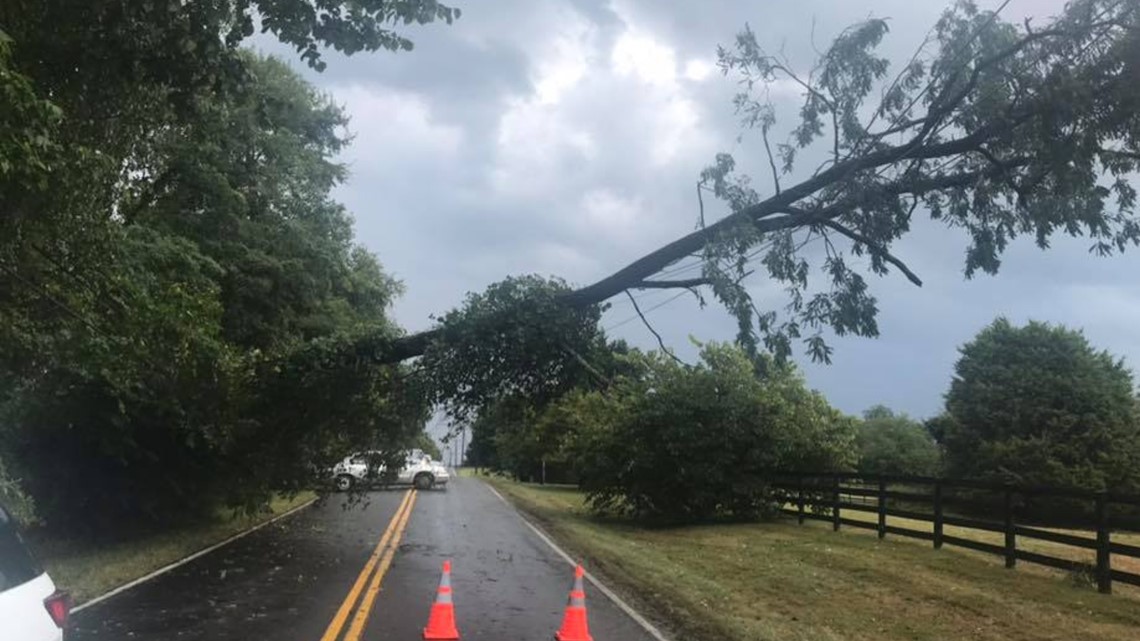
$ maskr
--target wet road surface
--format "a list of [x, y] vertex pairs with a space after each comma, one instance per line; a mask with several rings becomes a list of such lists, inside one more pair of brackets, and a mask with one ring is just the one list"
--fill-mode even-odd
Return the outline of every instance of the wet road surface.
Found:
[[[70, 641], [122, 640], [218, 640], [331, 641], [348, 635], [361, 600], [349, 600], [355, 584], [374, 584], [377, 573], [381, 576], [380, 590], [365, 617], [359, 617], [360, 639], [371, 641], [414, 641], [421, 639], [444, 560], [451, 559], [456, 619], [461, 639], [473, 641], [549, 641], [560, 623], [572, 579], [572, 569], [524, 524], [519, 516], [479, 480], [454, 477], [447, 491], [382, 491], [367, 493], [364, 506], [346, 507], [342, 495], [304, 510], [159, 577], [75, 614]], [[651, 641], [652, 637], [587, 583], [590, 631], [596, 641]], [[386, 531], [394, 546], [387, 565], [377, 547]], [[329, 626], [343, 608], [352, 612], [340, 625]], [[398, 513], [405, 502], [411, 505], [411, 513], [401, 525]], [[360, 580], [371, 559], [378, 571]]]

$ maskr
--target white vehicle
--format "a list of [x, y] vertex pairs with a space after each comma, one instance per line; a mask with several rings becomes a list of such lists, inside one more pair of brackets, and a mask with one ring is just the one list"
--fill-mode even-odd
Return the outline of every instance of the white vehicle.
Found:
[[4, 641], [61, 641], [70, 609], [70, 599], [65, 592], [57, 590], [52, 580], [39, 565], [20, 536], [14, 518], [0, 505], [0, 638]]
[[416, 449], [406, 453], [404, 466], [393, 475], [387, 474], [386, 466], [382, 462], [385, 456], [383, 452], [369, 451], [353, 453], [337, 464], [332, 471], [336, 489], [346, 491], [358, 485], [411, 485], [421, 490], [436, 488], [445, 488], [449, 478], [449, 473], [445, 467], [420, 450]]

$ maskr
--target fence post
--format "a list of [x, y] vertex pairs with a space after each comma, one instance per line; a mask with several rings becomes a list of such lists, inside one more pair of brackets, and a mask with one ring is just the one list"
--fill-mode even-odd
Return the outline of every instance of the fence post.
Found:
[[837, 473], [834, 477], [833, 504], [833, 531], [838, 531], [840, 528], [840, 478]]
[[804, 484], [804, 477], [799, 475], [798, 480], [798, 522], [801, 526], [804, 522], [805, 507]]
[[1110, 551], [1110, 535], [1108, 521], [1107, 501], [1105, 495], [1101, 494], [1096, 497], [1096, 503], [1095, 507], [1097, 526], [1096, 538], [1097, 542], [1096, 557], [1096, 575], [1099, 593], [1112, 594], [1112, 585]]
[[933, 507], [934, 511], [933, 532], [933, 545], [935, 549], [941, 549], [943, 542], [943, 513], [942, 490], [942, 485], [940, 481], [936, 481], [934, 485], [934, 494]]
[[1012, 489], [1006, 488], [1004, 495], [1004, 509], [1005, 557], [1005, 568], [1013, 568], [1016, 564], [1016, 540], [1014, 531], [1013, 518]]
[[878, 538], [883, 539], [886, 533], [886, 498], [885, 494], [886, 488], [886, 483], [881, 477], [878, 483]]

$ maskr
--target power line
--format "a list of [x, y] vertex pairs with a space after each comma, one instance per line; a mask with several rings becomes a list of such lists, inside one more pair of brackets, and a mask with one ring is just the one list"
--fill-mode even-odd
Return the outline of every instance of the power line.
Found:
[[0, 262], [0, 268], [13, 277], [15, 281], [33, 292], [43, 300], [47, 301], [77, 320], [93, 333], [101, 337], [107, 338], [107, 335], [85, 316], [49, 293], [46, 289], [22, 276], [14, 269]]
[[[679, 291], [674, 295], [667, 299], [647, 309], [642, 313], [647, 314], [673, 301], [689, 292], [686, 291]], [[603, 329], [608, 332], [640, 318], [640, 315], [635, 315]]]
[[687, 272], [696, 267], [703, 265], [703, 258], [699, 257], [694, 257], [695, 259], [692, 263], [686, 264], [679, 264], [673, 267], [664, 269], [657, 273], [658, 277], [665, 276], [675, 275], [680, 273]]
[[[660, 300], [669, 294], [669, 289], [658, 288], [656, 289], [644, 290], [633, 296], [640, 303], [654, 300], [652, 299]], [[630, 305], [628, 298], [621, 298], [608, 302], [612, 310], [620, 305]]]

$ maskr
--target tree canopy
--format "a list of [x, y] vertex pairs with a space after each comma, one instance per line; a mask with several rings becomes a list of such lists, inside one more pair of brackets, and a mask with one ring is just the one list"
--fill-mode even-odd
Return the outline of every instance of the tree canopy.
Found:
[[868, 474], [922, 476], [937, 476], [940, 471], [940, 450], [924, 426], [905, 414], [897, 413], [881, 404], [864, 411], [863, 419], [859, 422], [856, 443], [858, 450], [858, 472]]
[[1095, 350], [1080, 332], [1035, 321], [1019, 328], [1000, 318], [963, 347], [946, 400], [946, 418], [942, 420], [942, 440], [950, 473], [961, 477], [986, 478], [1023, 485], [1045, 485], [1099, 491], [1133, 492], [1140, 489], [1140, 424], [1136, 422], [1133, 378], [1123, 362], [1105, 351]]
[[322, 69], [321, 46], [347, 52], [412, 47], [397, 25], [455, 19], [459, 12], [431, 0], [346, 2], [16, 0], [0, 4], [0, 341], [0, 490], [8, 502], [30, 490], [38, 515], [52, 527], [110, 532], [209, 514], [219, 505], [256, 509], [272, 492], [311, 485], [313, 472], [354, 446], [410, 447], [427, 419], [426, 392], [406, 366], [329, 367], [331, 354], [365, 336], [392, 340], [402, 332], [386, 315], [402, 288], [371, 253], [354, 243], [351, 215], [329, 195], [347, 174], [334, 158], [349, 140], [344, 113], [280, 61], [250, 53], [239, 46], [253, 33], [255, 15], [263, 30], [294, 46], [309, 65]]
[[568, 309], [559, 304], [559, 297], [570, 289], [563, 280], [530, 275], [508, 278], [487, 288], [486, 292], [469, 294], [463, 307], [449, 311], [440, 318], [437, 336], [417, 365], [434, 391], [434, 399], [448, 408], [455, 419], [462, 421], [475, 414], [477, 410], [513, 396], [526, 398], [528, 403], [541, 405], [574, 387], [588, 383], [590, 376], [602, 376], [588, 360], [605, 352], [605, 340], [598, 326], [602, 309], [598, 306]]

